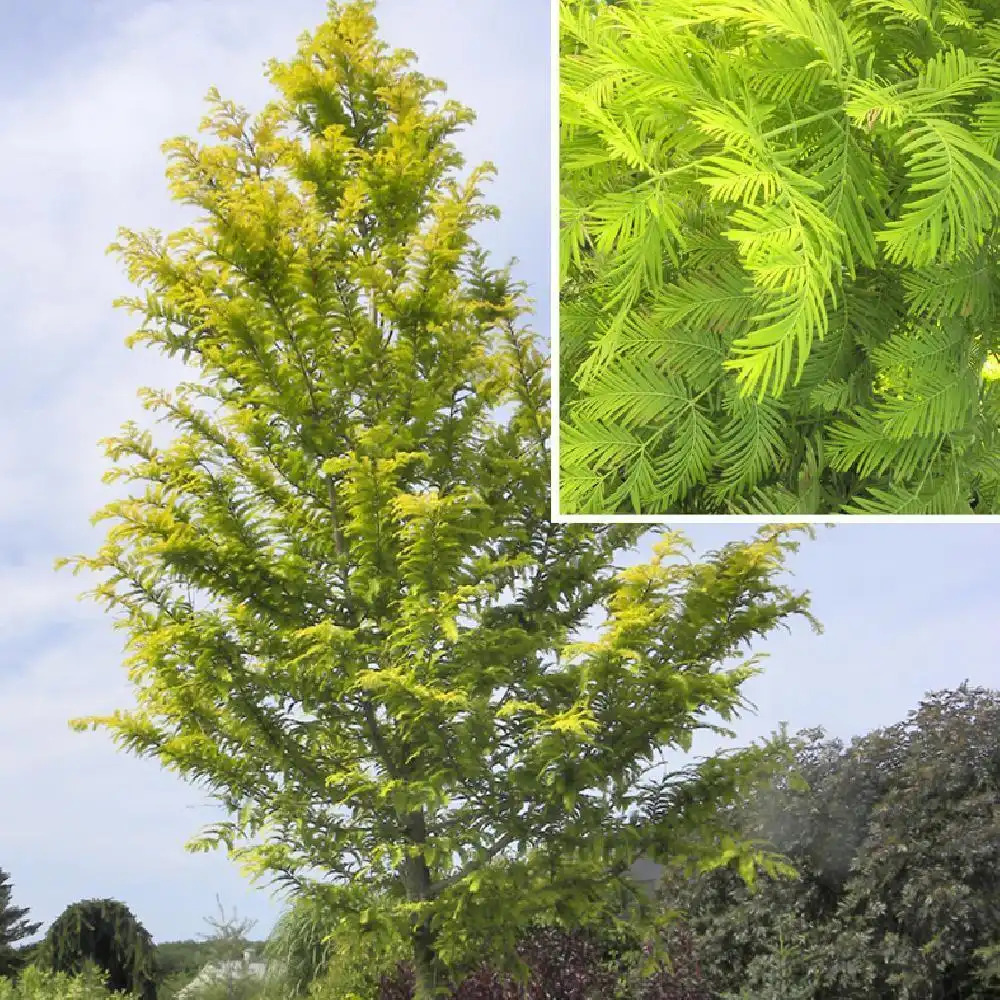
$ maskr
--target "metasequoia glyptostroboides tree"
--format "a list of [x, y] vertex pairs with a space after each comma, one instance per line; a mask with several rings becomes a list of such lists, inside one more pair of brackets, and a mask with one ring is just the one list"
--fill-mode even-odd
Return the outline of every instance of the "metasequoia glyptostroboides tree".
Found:
[[[724, 857], [705, 822], [705, 797], [736, 786], [763, 756], [756, 751], [704, 772], [686, 803], [661, 823], [639, 828], [628, 811], [642, 802], [641, 773], [662, 748], [686, 743], [706, 712], [732, 713], [753, 666], [740, 660], [748, 642], [807, 610], [807, 599], [780, 582], [784, 555], [796, 543], [780, 528], [689, 563], [670, 534], [651, 561], [617, 574], [613, 554], [638, 536], [631, 526], [556, 525], [548, 520], [549, 428], [546, 364], [521, 320], [524, 304], [507, 271], [490, 270], [469, 229], [494, 213], [479, 196], [487, 167], [467, 172], [451, 137], [473, 117], [412, 68], [412, 56], [378, 42], [371, 2], [338, 3], [290, 62], [269, 66], [279, 96], [255, 118], [212, 93], [207, 146], [183, 138], [168, 144], [174, 196], [202, 210], [200, 222], [168, 237], [124, 232], [117, 248], [145, 295], [124, 302], [145, 318], [135, 340], [188, 360], [197, 376], [172, 392], [146, 391], [146, 404], [177, 432], [167, 445], [133, 424], [108, 443], [114, 478], [132, 486], [98, 515], [112, 523], [103, 549], [75, 564], [103, 577], [96, 591], [124, 628], [139, 707], [99, 719], [121, 745], [203, 783], [232, 815], [195, 843], [224, 844], [255, 873], [315, 894], [350, 928], [411, 951], [422, 998], [433, 995], [462, 965], [513, 952], [519, 930], [541, 914], [572, 922], [617, 904], [622, 873], [640, 850], [671, 849], [700, 858]], [[571, 645], [596, 610], [607, 618], [593, 641]]]

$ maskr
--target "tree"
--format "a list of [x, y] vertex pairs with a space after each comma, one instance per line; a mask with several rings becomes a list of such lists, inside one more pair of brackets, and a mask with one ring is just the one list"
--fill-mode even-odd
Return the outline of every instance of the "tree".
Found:
[[227, 917], [222, 902], [217, 898], [219, 917], [205, 918], [212, 931], [203, 937], [209, 947], [208, 951], [212, 967], [206, 976], [205, 984], [198, 989], [194, 995], [199, 1000], [246, 1000], [259, 994], [262, 988], [260, 980], [252, 976], [247, 957], [258, 949], [252, 948], [248, 936], [256, 921], [251, 919], [239, 920], [234, 909], [232, 916]]
[[40, 967], [79, 976], [90, 963], [106, 973], [108, 990], [133, 993], [141, 1000], [155, 1000], [157, 975], [154, 947], [149, 933], [124, 904], [112, 899], [88, 899], [70, 905], [49, 927], [37, 958]]
[[[174, 392], [146, 391], [147, 405], [178, 433], [168, 444], [132, 424], [108, 443], [113, 478], [134, 484], [98, 516], [112, 522], [104, 547], [74, 564], [102, 578], [95, 592], [125, 629], [138, 708], [76, 723], [108, 728], [119, 745], [202, 783], [231, 815], [193, 842], [195, 847], [225, 846], [250, 874], [316, 897], [350, 931], [394, 955], [401, 941], [414, 959], [421, 999], [485, 956], [513, 953], [518, 931], [541, 911], [571, 922], [619, 902], [623, 872], [639, 851], [666, 848], [707, 857], [718, 851], [710, 831], [685, 826], [683, 813], [643, 830], [631, 822], [643, 771], [665, 747], [684, 745], [713, 712], [728, 718], [743, 705], [739, 687], [756, 669], [747, 645], [808, 611], [808, 599], [782, 582], [783, 561], [798, 541], [782, 526], [691, 561], [681, 536], [665, 533], [650, 561], [616, 572], [615, 552], [639, 537], [638, 527], [552, 524], [549, 515], [548, 389], [545, 360], [522, 322], [523, 294], [505, 270], [491, 269], [469, 229], [496, 214], [480, 200], [486, 167], [458, 177], [463, 161], [451, 138], [472, 116], [411, 67], [412, 57], [378, 42], [371, 2], [338, 3], [290, 62], [269, 65], [280, 97], [255, 117], [212, 93], [208, 146], [183, 138], [169, 143], [172, 191], [204, 218], [171, 237], [125, 231], [117, 248], [144, 294], [123, 301], [145, 318], [135, 339], [190, 362], [195, 376]], [[714, 781], [720, 796], [764, 758], [756, 749]]]
[[22, 964], [18, 949], [13, 946], [36, 933], [42, 925], [27, 920], [28, 908], [15, 906], [12, 902], [12, 887], [9, 873], [0, 868], [0, 977], [13, 975]]
[[719, 988], [776, 988], [781, 977], [795, 984], [804, 1000], [886, 1000], [903, 996], [919, 999], [985, 1000], [996, 995], [998, 980], [988, 965], [1000, 942], [1000, 818], [996, 806], [1000, 784], [1000, 692], [966, 686], [932, 694], [903, 722], [860, 738], [847, 747], [817, 731], [806, 732], [795, 766], [809, 787], [794, 789], [778, 781], [772, 791], [756, 790], [742, 806], [743, 835], [764, 838], [791, 860], [801, 876], [797, 881], [764, 879], [753, 893], [724, 871], [693, 880], [677, 879], [670, 892], [671, 904], [687, 910], [702, 962]]
[[219, 917], [205, 918], [212, 931], [202, 937], [209, 944], [209, 951], [216, 959], [225, 961], [242, 958], [246, 951], [251, 950], [248, 934], [257, 923], [252, 919], [239, 920], [234, 909], [232, 916], [227, 917], [222, 902], [217, 897], [217, 904], [219, 908]]
[[1000, 337], [998, 329], [1000, 182], [1000, 47], [995, 0], [914, 6], [904, 0], [698, 0], [630, 0], [617, 4], [561, 0], [561, 511], [568, 513], [996, 513], [1000, 508]]

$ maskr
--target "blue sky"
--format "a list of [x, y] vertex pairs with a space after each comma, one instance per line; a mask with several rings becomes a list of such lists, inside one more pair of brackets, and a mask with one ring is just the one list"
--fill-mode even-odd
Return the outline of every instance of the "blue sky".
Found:
[[[188, 855], [183, 842], [216, 814], [200, 795], [157, 766], [116, 752], [104, 734], [73, 735], [66, 719], [125, 705], [131, 700], [120, 665], [120, 640], [96, 607], [74, 601], [80, 582], [51, 570], [55, 556], [90, 550], [97, 540], [87, 518], [109, 496], [99, 482], [104, 465], [96, 442], [137, 412], [136, 387], [169, 384], [178, 373], [160, 359], [123, 348], [130, 320], [109, 306], [127, 288], [115, 262], [103, 254], [118, 226], [174, 228], [184, 217], [166, 196], [159, 143], [171, 135], [194, 132], [208, 87], [256, 109], [270, 96], [260, 68], [267, 57], [291, 54], [298, 33], [323, 19], [326, 0], [151, 0], [4, 4], [0, 33], [0, 314], [5, 318], [0, 348], [0, 780], [5, 812], [0, 828], [0, 866], [11, 873], [17, 902], [47, 924], [71, 901], [106, 895], [126, 901], [158, 941], [198, 935], [218, 896], [266, 934], [280, 909], [265, 890], [251, 889], [222, 854]], [[1000, 532], [989, 524], [916, 526], [856, 525], [824, 531], [792, 561], [801, 585], [811, 588], [827, 634], [817, 638], [804, 626], [774, 639], [766, 673], [747, 688], [761, 712], [738, 727], [744, 741], [769, 732], [782, 719], [795, 728], [819, 724], [844, 737], [901, 719], [926, 690], [972, 681], [997, 685]], [[443, 0], [383, 0], [378, 9], [385, 39], [418, 52], [422, 71], [448, 80], [451, 94], [479, 111], [479, 123], [462, 141], [470, 160], [493, 159], [501, 171], [492, 193], [505, 218], [483, 238], [502, 257], [516, 254], [540, 304], [540, 329], [547, 314], [548, 126], [547, 12], [540, 0], [484, 0], [466, 5]], [[701, 547], [749, 534], [745, 526], [693, 526], [689, 534]]]

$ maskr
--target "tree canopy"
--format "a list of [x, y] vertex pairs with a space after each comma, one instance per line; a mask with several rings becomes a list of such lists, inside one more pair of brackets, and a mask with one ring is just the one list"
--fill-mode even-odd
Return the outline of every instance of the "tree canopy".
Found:
[[994, 0], [937, 4], [889, 0], [627, 0], [616, 4], [561, 0], [561, 83], [560, 510], [565, 513], [996, 513], [1000, 508], [1000, 405], [998, 316], [1000, 189], [1000, 37]]
[[760, 837], [787, 856], [799, 872], [798, 880], [761, 880], [752, 892], [728, 872], [718, 871], [693, 879], [676, 878], [666, 897], [685, 910], [703, 968], [716, 989], [765, 991], [785, 986], [805, 1000], [891, 1000], [903, 996], [921, 1000], [985, 1000], [995, 996], [1000, 979], [1000, 820], [1000, 691], [965, 686], [928, 695], [905, 721], [856, 739], [848, 746], [815, 730], [803, 734], [794, 767], [807, 786], [794, 788], [780, 780], [769, 790], [757, 789], [738, 809], [743, 835]]
[[741, 684], [757, 670], [751, 645], [808, 612], [808, 599], [784, 580], [785, 559], [798, 545], [793, 527], [762, 528], [753, 538], [692, 559], [682, 536], [665, 532], [650, 559], [622, 568], [614, 559], [640, 535], [634, 526], [555, 525], [549, 518], [549, 399], [545, 360], [525, 322], [525, 296], [506, 268], [492, 268], [470, 230], [497, 213], [481, 200], [489, 166], [466, 168], [453, 138], [473, 117], [413, 67], [412, 53], [390, 50], [378, 39], [372, 2], [336, 3], [290, 61], [268, 66], [278, 96], [255, 116], [212, 92], [204, 144], [185, 137], [167, 143], [171, 191], [201, 213], [197, 223], [171, 235], [123, 231], [115, 248], [143, 293], [121, 300], [142, 319], [133, 341], [187, 361], [193, 377], [172, 391], [146, 390], [143, 398], [173, 438], [130, 424], [108, 442], [109, 478], [125, 488], [97, 517], [110, 525], [103, 548], [74, 562], [101, 579], [94, 592], [124, 628], [137, 708], [77, 723], [106, 727], [123, 749], [156, 758], [213, 794], [230, 816], [192, 842], [195, 847], [225, 846], [252, 874], [321, 900], [343, 927], [395, 957], [401, 941], [413, 958], [420, 998], [429, 997], [464, 966], [512, 953], [520, 930], [541, 913], [570, 924], [619, 905], [625, 870], [640, 851], [668, 851], [707, 863], [729, 860], [706, 820], [705, 800], [732, 793], [770, 762], [758, 747], [692, 778], [688, 808], [641, 827], [633, 819], [648, 793], [641, 778], [662, 752], [742, 708]]

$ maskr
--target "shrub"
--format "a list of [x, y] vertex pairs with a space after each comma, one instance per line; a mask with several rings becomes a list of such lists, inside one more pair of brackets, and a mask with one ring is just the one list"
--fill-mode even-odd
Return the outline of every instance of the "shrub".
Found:
[[122, 994], [112, 994], [106, 984], [106, 975], [92, 964], [88, 964], [77, 975], [41, 969], [35, 966], [29, 966], [22, 971], [16, 983], [0, 977], [0, 1000], [108, 1000], [114, 995], [123, 1000]]
[[[646, 954], [627, 938], [584, 930], [570, 932], [551, 927], [539, 927], [524, 938], [517, 952], [527, 974], [523, 979], [484, 965], [472, 972], [453, 991], [448, 1000], [615, 1000], [710, 1000], [713, 996], [701, 975], [690, 935], [682, 928], [671, 928], [665, 942], [670, 959], [669, 963], [648, 961]], [[413, 971], [402, 963], [394, 973], [383, 977], [379, 987], [378, 1000], [412, 1000], [414, 993]]]
[[716, 987], [784, 1000], [881, 1000], [945, 998], [952, 1000], [996, 1000], [1000, 969], [997, 929], [1000, 924], [1000, 815], [996, 807], [1000, 768], [1000, 691], [963, 685], [956, 690], [931, 693], [904, 721], [843, 744], [816, 730], [804, 732], [794, 767], [806, 786], [777, 781], [771, 789], [756, 790], [741, 808], [737, 823], [742, 835], [769, 841], [796, 865], [798, 880], [761, 878], [751, 892], [733, 871], [719, 870], [690, 879], [670, 876], [670, 903], [687, 914], [706, 976]]
[[73, 974], [81, 972], [88, 962], [95, 964], [107, 973], [109, 988], [116, 991], [133, 991], [144, 1000], [155, 1000], [157, 976], [154, 947], [149, 933], [124, 904], [114, 899], [88, 899], [70, 905], [50, 926], [38, 953], [38, 964], [44, 967]]

